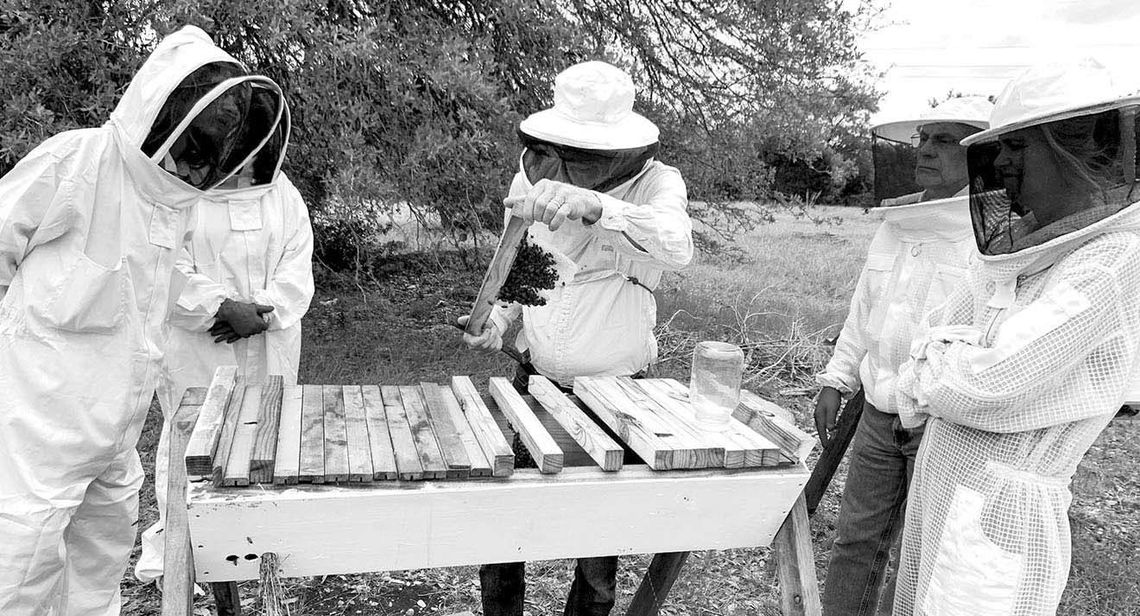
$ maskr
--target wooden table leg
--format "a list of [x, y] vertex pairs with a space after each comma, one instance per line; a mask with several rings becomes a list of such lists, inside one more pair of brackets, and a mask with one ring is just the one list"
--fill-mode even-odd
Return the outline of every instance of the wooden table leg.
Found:
[[627, 616], [656, 616], [683, 567], [690, 552], [656, 553], [627, 611]]
[[215, 603], [217, 611], [217, 616], [241, 616], [241, 605], [239, 589], [237, 582], [217, 582], [210, 585], [215, 598]]
[[187, 472], [183, 458], [200, 406], [181, 406], [164, 428], [169, 432], [169, 462], [164, 537], [164, 560], [162, 612], [162, 616], [190, 616], [193, 612], [194, 566], [189, 531], [189, 526], [186, 498]]
[[835, 432], [815, 465], [804, 489], [807, 513], [813, 515], [841, 462], [856, 431], [863, 409], [865, 399], [863, 390], [859, 390], [845, 406], [837, 422]]
[[805, 497], [801, 494], [775, 537], [773, 545], [777, 568], [781, 597], [781, 605], [784, 616], [820, 616], [822, 612], [808, 517], [805, 501]]

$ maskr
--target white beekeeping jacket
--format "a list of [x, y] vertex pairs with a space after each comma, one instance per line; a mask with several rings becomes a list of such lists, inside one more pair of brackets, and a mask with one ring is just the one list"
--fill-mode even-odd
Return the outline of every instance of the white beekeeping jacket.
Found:
[[929, 417], [911, 488], [895, 614], [944, 614], [936, 606], [959, 606], [955, 614], [1053, 615], [1069, 572], [1070, 538], [1067, 510], [1071, 500], [1069, 484], [1081, 458], [1114, 415], [1140, 368], [1140, 208], [1135, 205], [1077, 232], [1013, 254], [983, 257], [972, 265], [966, 284], [930, 316], [931, 329], [913, 348], [914, 359], [899, 370], [898, 397], [900, 415], [905, 425], [915, 425]]
[[[119, 529], [131, 520], [85, 517], [82, 527], [66, 526], [88, 503], [88, 489], [104, 473], [115, 472], [114, 483], [95, 490], [99, 512], [117, 509], [123, 516], [137, 515], [137, 495], [144, 476], [135, 447], [153, 397], [163, 354], [162, 329], [171, 299], [171, 276], [180, 248], [193, 228], [194, 206], [204, 194], [158, 166], [179, 128], [151, 160], [141, 148], [166, 101], [185, 78], [208, 63], [240, 64], [217, 47], [199, 28], [187, 27], [163, 39], [137, 72], [104, 127], [63, 132], [39, 145], [0, 180], [0, 398], [0, 604], [0, 613], [100, 613], [108, 606], [107, 590], [90, 588], [97, 573], [115, 565], [129, 553], [133, 535], [124, 540]], [[58, 577], [45, 563], [60, 564], [64, 544], [51, 540], [75, 532], [87, 547], [67, 555], [71, 592], [61, 591]], [[220, 92], [236, 80], [226, 80], [210, 93]], [[58, 602], [55, 606], [40, 603], [50, 596]], [[198, 111], [183, 117], [183, 129]]]
[[[678, 170], [652, 160], [639, 175], [605, 193], [598, 193], [604, 209], [600, 220], [592, 225], [570, 220], [553, 233], [545, 224], [533, 224], [528, 231], [536, 243], [553, 248], [573, 261], [578, 268], [569, 281], [544, 294], [547, 305], [496, 307], [491, 316], [502, 331], [522, 312], [524, 326], [517, 342], [520, 350], [529, 349], [535, 369], [569, 387], [576, 376], [625, 375], [638, 372], [657, 359], [657, 344], [652, 331], [656, 323], [656, 303], [652, 292], [630, 281], [634, 279], [651, 289], [658, 287], [663, 271], [680, 269], [689, 263], [693, 255], [692, 224], [687, 213], [687, 188]], [[532, 186], [521, 170], [513, 180], [509, 196], [525, 195]], [[632, 237], [645, 251], [629, 243]]]
[[[312, 267], [313, 235], [307, 209], [299, 192], [279, 169], [287, 150], [283, 145], [276, 155], [276, 170], [272, 182], [240, 188], [215, 190], [199, 203], [197, 223], [192, 240], [187, 243], [177, 264], [177, 278], [182, 280], [181, 292], [173, 308], [168, 329], [168, 352], [159, 396], [168, 417], [188, 387], [207, 387], [217, 366], [234, 364], [250, 383], [262, 383], [268, 375], [283, 375], [286, 385], [297, 382], [301, 342], [301, 319], [308, 309], [314, 290]], [[231, 344], [215, 342], [208, 332], [224, 299], [269, 305], [275, 309], [267, 314], [269, 330]], [[290, 118], [286, 113], [281, 120], [287, 124]]]
[[[132, 79], [106, 126], [66, 132], [45, 141], [0, 180], [0, 381], [6, 391], [0, 403], [22, 411], [5, 415], [15, 423], [0, 426], [0, 447], [24, 447], [20, 444], [42, 442], [42, 438], [21, 438], [25, 430], [47, 435], [60, 446], [50, 460], [62, 468], [81, 469], [88, 463], [104, 465], [115, 454], [135, 445], [154, 391], [162, 355], [161, 328], [166, 317], [171, 276], [179, 250], [192, 229], [193, 207], [204, 194], [162, 169], [139, 149], [169, 94], [190, 73], [209, 62], [237, 62], [218, 48], [198, 28], [187, 28], [166, 38]], [[28, 452], [40, 463], [46, 463], [43, 452]], [[44, 486], [43, 498], [54, 496], [50, 486]]]
[[873, 239], [852, 299], [850, 309], [828, 365], [816, 378], [818, 385], [833, 387], [848, 396], [863, 386], [868, 401], [882, 412], [897, 413], [893, 393], [898, 368], [908, 359], [911, 342], [920, 331], [923, 318], [928, 311], [942, 303], [963, 279], [969, 259], [976, 251], [966, 191], [952, 198], [907, 204], [881, 208], [885, 219]]

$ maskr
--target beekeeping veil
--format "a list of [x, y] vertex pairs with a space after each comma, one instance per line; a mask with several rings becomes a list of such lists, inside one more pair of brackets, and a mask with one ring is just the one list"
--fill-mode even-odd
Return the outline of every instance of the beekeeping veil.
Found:
[[191, 186], [203, 190], [215, 187], [236, 173], [272, 140], [283, 109], [280, 88], [266, 77], [247, 74], [244, 68], [234, 63], [214, 62], [202, 66], [183, 79], [166, 98], [141, 145], [141, 150], [153, 162]]
[[[872, 127], [872, 148], [874, 171], [874, 191], [877, 204], [891, 205], [888, 200], [896, 200], [908, 196], [914, 196], [909, 201], [919, 201], [923, 187], [916, 178], [919, 156], [920, 134], [925, 126], [944, 123], [965, 125], [970, 130], [983, 130], [989, 127], [988, 121], [993, 105], [985, 97], [968, 96], [951, 98], [912, 117], [881, 117]], [[934, 147], [954, 146], [940, 143]]]
[[1123, 93], [1103, 66], [1090, 59], [1071, 64], [1052, 64], [1034, 68], [1014, 79], [998, 97], [991, 121], [991, 128], [962, 140], [968, 146], [971, 177], [984, 175], [981, 170], [992, 168], [995, 182], [971, 182], [970, 208], [980, 254], [990, 256], [1015, 253], [1073, 233], [1112, 216], [1133, 203], [1140, 195], [1135, 189], [1137, 141], [1135, 123], [1140, 96]]
[[619, 68], [603, 62], [591, 61], [571, 66], [556, 76], [554, 87], [554, 106], [531, 115], [519, 124], [519, 137], [525, 148], [522, 155], [522, 169], [531, 184], [545, 178], [600, 192], [606, 192], [637, 176], [657, 153], [659, 130], [653, 123], [633, 110], [635, 90], [631, 77]]

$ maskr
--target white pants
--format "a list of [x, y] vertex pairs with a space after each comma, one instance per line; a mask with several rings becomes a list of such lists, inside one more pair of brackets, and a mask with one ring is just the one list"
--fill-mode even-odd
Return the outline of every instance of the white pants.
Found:
[[143, 481], [143, 470], [136, 450], [132, 448], [115, 457], [97, 477], [65, 486], [60, 498], [49, 501], [32, 496], [34, 486], [26, 485], [22, 490], [15, 484], [35, 482], [35, 478], [18, 476], [16, 464], [0, 450], [0, 474], [4, 474], [3, 486], [14, 491], [0, 495], [0, 613], [4, 616], [118, 616], [121, 606], [119, 584], [127, 566], [135, 538], [138, 515], [138, 493]]

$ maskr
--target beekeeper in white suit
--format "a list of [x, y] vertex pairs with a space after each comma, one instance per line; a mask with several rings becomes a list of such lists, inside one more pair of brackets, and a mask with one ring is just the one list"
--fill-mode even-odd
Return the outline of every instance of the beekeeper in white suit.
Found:
[[[686, 185], [679, 171], [657, 160], [659, 128], [633, 110], [635, 94], [633, 80], [622, 69], [596, 60], [570, 66], [554, 79], [554, 107], [534, 113], [519, 124], [519, 135], [524, 147], [506, 204], [510, 214], [531, 222], [530, 238], [571, 265], [569, 279], [545, 294], [546, 306], [496, 306], [481, 335], [463, 337], [470, 347], [485, 350], [500, 348], [506, 328], [521, 315], [523, 328], [516, 344], [529, 350], [536, 371], [569, 388], [576, 376], [607, 375], [628, 376], [643, 372], [657, 357], [657, 345], [653, 334], [656, 318], [654, 291], [664, 271], [681, 269], [690, 261], [693, 251]], [[579, 558], [564, 614], [568, 616], [602, 616], [609, 613], [616, 599], [617, 556]], [[523, 562], [486, 565], [480, 571], [484, 616], [523, 616], [525, 571]], [[526, 389], [526, 374], [520, 369], [514, 386]]]
[[114, 615], [120, 612], [119, 584], [134, 544], [142, 471], [135, 446], [155, 389], [161, 356], [160, 335], [169, 302], [171, 274], [180, 250], [192, 227], [193, 205], [240, 165], [227, 166], [248, 110], [250, 82], [272, 82], [248, 76], [236, 60], [217, 48], [201, 30], [189, 26], [163, 39], [126, 89], [109, 122], [100, 128], [69, 131], [45, 141], [0, 180], [0, 379], [0, 543], [0, 615]]
[[[865, 400], [850, 451], [850, 460], [822, 602], [825, 615], [891, 613], [895, 576], [887, 571], [900, 535], [911, 473], [922, 436], [922, 429], [908, 430], [900, 425], [893, 397], [898, 368], [909, 358], [910, 343], [919, 333], [927, 311], [943, 302], [963, 278], [968, 261], [976, 251], [969, 212], [967, 154], [960, 140], [987, 127], [992, 104], [983, 97], [952, 98], [909, 119], [881, 123], [873, 127], [876, 188], [884, 220], [873, 239], [832, 357], [817, 381], [822, 387], [816, 407], [816, 422], [821, 441], [826, 447], [839, 410], [841, 395], [851, 395], [863, 387]], [[898, 196], [917, 187], [921, 190]]]
[[[162, 379], [158, 391], [164, 417], [169, 422], [187, 388], [208, 386], [216, 367], [236, 364], [239, 375], [252, 383], [262, 383], [271, 375], [281, 375], [286, 386], [297, 383], [301, 344], [301, 321], [314, 293], [312, 265], [313, 236], [308, 213], [300, 193], [281, 170], [291, 130], [288, 109], [272, 89], [254, 89], [248, 126], [259, 136], [263, 125], [272, 128], [273, 139], [257, 152], [252, 163], [198, 204], [196, 229], [177, 266], [185, 282], [170, 319]], [[168, 431], [162, 430], [156, 460], [155, 485], [160, 521], [142, 534], [142, 553], [135, 567], [136, 577], [145, 582], [159, 578], [163, 569], [163, 535], [169, 455]], [[250, 325], [229, 322], [228, 313], [242, 311]], [[252, 149], [257, 143], [242, 144]]]
[[1033, 68], [1011, 82], [997, 100], [990, 129], [966, 138], [972, 164], [991, 158], [1001, 184], [971, 187], [971, 208], [980, 255], [964, 285], [930, 316], [931, 329], [911, 348], [912, 360], [900, 369], [896, 400], [905, 425], [926, 424], [926, 435], [916, 464], [907, 515], [894, 614], [936, 616], [953, 614], [1054, 615], [1067, 580], [1070, 565], [1069, 484], [1081, 458], [1116, 412], [1140, 367], [1140, 208], [1136, 204], [1136, 118], [1140, 96], [1122, 96], [1105, 69], [1093, 61]]

